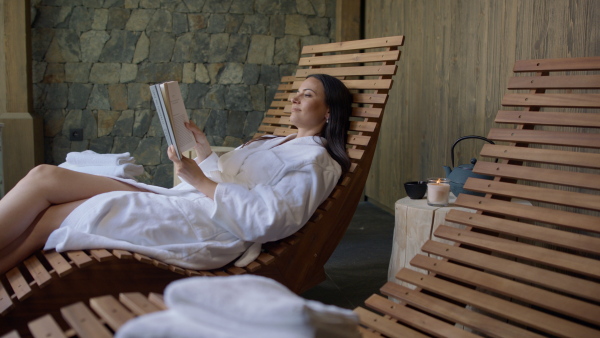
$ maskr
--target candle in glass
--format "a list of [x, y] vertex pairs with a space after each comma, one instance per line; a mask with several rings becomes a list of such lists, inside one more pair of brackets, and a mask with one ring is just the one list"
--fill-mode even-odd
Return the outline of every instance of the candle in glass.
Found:
[[434, 178], [428, 179], [427, 190], [427, 201], [428, 205], [433, 206], [448, 206], [449, 202], [449, 195], [450, 189], [449, 180], [446, 178]]

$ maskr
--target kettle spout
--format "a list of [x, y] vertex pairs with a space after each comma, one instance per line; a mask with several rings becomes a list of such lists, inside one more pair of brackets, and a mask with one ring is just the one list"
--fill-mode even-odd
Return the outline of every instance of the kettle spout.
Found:
[[452, 169], [451, 168], [447, 166], [443, 166], [443, 168], [445, 172], [446, 177], [449, 177], [452, 171]]

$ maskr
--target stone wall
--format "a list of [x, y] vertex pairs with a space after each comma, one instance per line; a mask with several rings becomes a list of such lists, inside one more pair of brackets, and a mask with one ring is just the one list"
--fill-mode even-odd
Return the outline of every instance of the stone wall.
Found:
[[[166, 155], [166, 142], [150, 96], [149, 84], [172, 80], [179, 81], [191, 119], [205, 131], [212, 145], [236, 146], [251, 138], [257, 128], [282, 76], [294, 74], [302, 45], [331, 42], [334, 34], [335, 0], [32, 0], [32, 34], [34, 113], [44, 117], [45, 159], [47, 163], [58, 164], [64, 162], [67, 152], [90, 149], [100, 153], [115, 153], [130, 152], [145, 169], [145, 174], [137, 178], [141, 181], [167, 187], [172, 185], [172, 166]], [[83, 141], [71, 141], [70, 132], [74, 129], [83, 129]]]

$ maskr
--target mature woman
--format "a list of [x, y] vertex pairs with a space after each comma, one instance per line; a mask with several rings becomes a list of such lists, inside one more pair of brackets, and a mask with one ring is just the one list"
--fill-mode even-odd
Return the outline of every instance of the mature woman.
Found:
[[345, 151], [345, 142], [351, 109], [352, 96], [342, 82], [330, 76], [317, 74], [307, 78], [293, 97], [290, 120], [298, 129], [298, 133], [287, 137], [264, 137], [256, 139], [219, 158], [212, 152], [204, 134], [193, 123], [188, 126], [196, 138], [196, 159], [177, 159], [173, 148], [168, 149], [169, 158], [174, 162], [175, 172], [184, 182], [170, 190], [125, 179], [85, 174], [49, 165], [40, 165], [31, 170], [0, 202], [0, 272], [4, 272], [45, 245], [44, 249], [69, 250], [103, 248], [130, 250], [187, 268], [208, 269], [220, 267], [236, 258], [255, 242], [262, 243], [283, 238], [297, 231], [331, 192], [342, 172], [348, 170], [350, 163]]

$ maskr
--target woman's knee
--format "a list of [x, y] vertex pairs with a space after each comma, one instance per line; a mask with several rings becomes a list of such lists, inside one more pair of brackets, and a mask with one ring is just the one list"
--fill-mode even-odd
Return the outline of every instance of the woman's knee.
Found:
[[57, 176], [57, 171], [61, 169], [53, 165], [42, 164], [32, 168], [20, 183], [25, 184], [34, 184], [39, 187], [42, 187], [46, 182], [50, 182]]

